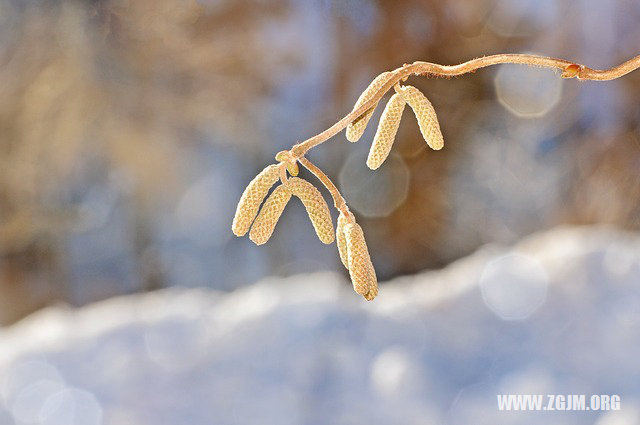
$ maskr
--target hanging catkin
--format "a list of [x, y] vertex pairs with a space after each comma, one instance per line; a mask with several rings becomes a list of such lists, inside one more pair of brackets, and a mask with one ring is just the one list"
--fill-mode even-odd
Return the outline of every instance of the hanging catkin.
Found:
[[237, 207], [232, 226], [233, 233], [237, 236], [243, 236], [248, 232], [250, 227], [258, 212], [260, 206], [262, 202], [272, 186], [279, 179], [279, 165], [272, 164], [268, 166], [257, 175], [247, 186], [242, 195]]
[[345, 234], [348, 258], [348, 267], [353, 286], [355, 291], [369, 301], [374, 299], [378, 293], [377, 278], [369, 254], [362, 229], [357, 223], [350, 223], [345, 226]]
[[413, 110], [417, 119], [423, 137], [429, 146], [435, 150], [439, 150], [443, 148], [444, 142], [436, 114], [435, 110], [425, 95], [416, 88], [412, 86], [403, 86], [400, 91], [407, 102]]
[[286, 185], [279, 185], [266, 200], [252, 226], [248, 237], [257, 245], [261, 245], [267, 242], [271, 236], [280, 217], [283, 211], [291, 197], [291, 192]]
[[292, 194], [298, 197], [303, 203], [313, 225], [317, 235], [322, 242], [326, 244], [333, 243], [335, 235], [332, 222], [328, 206], [318, 189], [304, 179], [293, 177], [288, 179], [287, 185]]
[[405, 106], [406, 102], [401, 94], [396, 93], [391, 97], [382, 114], [377, 131], [375, 135], [367, 160], [367, 166], [373, 170], [377, 169], [386, 159], [392, 147], [400, 122]]
[[[377, 104], [377, 103], [347, 126], [346, 131], [346, 138], [351, 142], [357, 142], [364, 132]], [[390, 72], [384, 72], [375, 78], [359, 97], [354, 107], [356, 109], [372, 98], [383, 85], [387, 82]]]
[[348, 218], [341, 212], [338, 217], [336, 229], [336, 242], [340, 258], [344, 266], [348, 269], [348, 257], [345, 232], [345, 227], [348, 222]]

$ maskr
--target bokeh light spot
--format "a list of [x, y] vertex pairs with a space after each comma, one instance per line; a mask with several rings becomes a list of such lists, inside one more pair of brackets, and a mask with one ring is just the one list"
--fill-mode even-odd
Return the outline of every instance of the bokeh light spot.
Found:
[[511, 253], [499, 257], [487, 263], [484, 268], [480, 278], [480, 286], [484, 302], [496, 315], [505, 320], [515, 320], [527, 318], [545, 302], [549, 280], [548, 275], [536, 259], [520, 254]]
[[620, 410], [614, 410], [603, 413], [597, 420], [594, 425], [634, 425], [640, 423], [640, 410], [637, 406], [633, 405]]
[[607, 249], [604, 259], [604, 266], [613, 274], [620, 277], [624, 276], [633, 271], [634, 267], [638, 265], [639, 258], [635, 252], [623, 246], [613, 245]]
[[207, 331], [202, 322], [186, 317], [173, 317], [149, 327], [144, 334], [145, 346], [149, 359], [167, 370], [181, 370], [198, 361], [206, 354]]
[[11, 412], [15, 419], [22, 423], [33, 424], [40, 423], [40, 411], [48, 398], [55, 394], [63, 389], [63, 384], [59, 382], [46, 380], [41, 380], [28, 386], [19, 392], [11, 406]]
[[17, 394], [34, 384], [43, 381], [58, 383], [62, 385], [63, 381], [59, 371], [53, 366], [47, 362], [36, 360], [23, 360], [13, 365], [9, 373], [0, 377], [0, 393], [5, 404], [12, 404]]
[[73, 388], [67, 388], [48, 397], [40, 411], [40, 420], [39, 424], [44, 425], [100, 425], [102, 422], [102, 408], [94, 396], [90, 393], [84, 390]]
[[412, 362], [405, 350], [400, 347], [391, 347], [376, 357], [372, 366], [371, 375], [371, 380], [373, 385], [377, 392], [384, 396], [391, 396], [401, 390], [410, 375], [415, 372]]
[[560, 100], [562, 92], [562, 80], [550, 70], [529, 67], [510, 65], [500, 67], [494, 81], [497, 97], [500, 103], [509, 111], [519, 117], [541, 117], [548, 113]]
[[410, 174], [407, 166], [399, 156], [391, 154], [379, 169], [373, 171], [366, 166], [365, 159], [361, 153], [356, 152], [351, 154], [345, 162], [340, 172], [339, 179], [341, 189], [349, 205], [357, 212], [368, 217], [386, 217], [405, 201], [408, 191], [409, 178]]

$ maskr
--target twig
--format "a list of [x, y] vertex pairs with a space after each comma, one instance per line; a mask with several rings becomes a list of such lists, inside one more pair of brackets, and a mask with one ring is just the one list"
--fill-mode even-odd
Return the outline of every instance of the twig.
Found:
[[[441, 149], [444, 143], [435, 110], [427, 98], [416, 87], [396, 85], [411, 75], [426, 75], [440, 77], [461, 75], [492, 65], [509, 63], [557, 69], [562, 72], [561, 77], [600, 81], [615, 79], [640, 68], [640, 55], [608, 70], [596, 70], [564, 60], [526, 54], [502, 54], [479, 58], [454, 66], [446, 66], [425, 62], [414, 62], [378, 76], [363, 93], [350, 113], [321, 133], [293, 146], [290, 151], [280, 151], [274, 158], [281, 163], [275, 169], [270, 165], [250, 182], [240, 199], [232, 227], [233, 232], [238, 236], [242, 236], [251, 228], [250, 239], [260, 245], [268, 241], [281, 214], [292, 194], [300, 197], [310, 217], [318, 236], [323, 243], [332, 243], [335, 238], [342, 262], [349, 271], [355, 291], [369, 301], [374, 299], [378, 293], [377, 278], [362, 231], [339, 191], [327, 175], [304, 156], [312, 148], [326, 141], [352, 123], [354, 127], [347, 130], [347, 136], [350, 141], [357, 141], [371, 116], [368, 112], [374, 108], [387, 91], [395, 86], [397, 94], [390, 101], [383, 113], [370, 153], [373, 162], [366, 161], [371, 169], [377, 169], [387, 156], [395, 137], [404, 105], [408, 104], [416, 116], [422, 135], [429, 146], [435, 150]], [[331, 194], [335, 207], [341, 212], [335, 234], [328, 207], [323, 197], [314, 186], [302, 179], [295, 177], [298, 173], [298, 162], [316, 176]], [[283, 186], [275, 189], [261, 208], [264, 198], [279, 176]], [[294, 178], [287, 179], [287, 170]]]
[[328, 140], [345, 128], [353, 121], [377, 103], [384, 95], [390, 89], [397, 83], [411, 75], [426, 75], [441, 77], [462, 75], [486, 67], [499, 64], [521, 64], [530, 66], [557, 69], [562, 71], [562, 78], [577, 78], [581, 80], [606, 81], [618, 78], [640, 68], [640, 55], [608, 70], [597, 70], [565, 60], [541, 56], [525, 54], [499, 54], [473, 59], [458, 65], [449, 66], [420, 61], [404, 65], [391, 72], [388, 79], [385, 83], [370, 100], [362, 104], [326, 130], [304, 141], [293, 146], [290, 152], [294, 159], [299, 159], [312, 148]]
[[304, 157], [300, 157], [298, 160], [302, 166], [306, 168], [312, 173], [320, 180], [330, 193], [334, 201], [335, 208], [342, 212], [346, 216], [350, 216], [351, 214], [348, 208], [344, 199], [337, 188], [325, 173], [312, 163], [308, 159]]

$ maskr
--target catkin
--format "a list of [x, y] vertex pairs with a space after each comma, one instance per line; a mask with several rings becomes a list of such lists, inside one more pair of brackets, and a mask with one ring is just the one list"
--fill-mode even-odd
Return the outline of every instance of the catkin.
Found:
[[347, 217], [341, 212], [338, 217], [336, 229], [336, 239], [337, 247], [339, 252], [340, 258], [344, 266], [348, 269], [348, 258], [346, 241], [345, 232], [344, 233], [345, 227], [348, 223]]
[[261, 245], [267, 242], [271, 236], [280, 217], [284, 209], [292, 195], [287, 185], [278, 185], [267, 199], [260, 211], [252, 226], [248, 237], [257, 245]]
[[[377, 104], [377, 103], [347, 126], [346, 133], [346, 138], [351, 142], [357, 142], [364, 132]], [[384, 72], [375, 78], [359, 97], [354, 107], [356, 109], [366, 102], [370, 100], [387, 81], [390, 72]]]
[[326, 244], [331, 244], [334, 240], [334, 231], [328, 205], [317, 188], [305, 180], [296, 177], [288, 178], [287, 185], [293, 195], [297, 196], [303, 203], [313, 225], [317, 235], [322, 242]]
[[373, 170], [377, 169], [386, 159], [392, 147], [400, 122], [405, 106], [406, 102], [401, 94], [396, 93], [390, 99], [383, 112], [367, 159], [367, 166]]
[[435, 110], [425, 95], [416, 88], [412, 86], [404, 86], [401, 90], [402, 95], [413, 110], [417, 119], [423, 137], [429, 146], [435, 150], [439, 150], [443, 148], [444, 142], [436, 114]]
[[355, 291], [363, 296], [367, 300], [372, 300], [378, 295], [378, 290], [376, 274], [370, 258], [362, 229], [357, 223], [350, 223], [345, 226], [345, 234], [348, 258], [348, 267], [353, 286]]
[[237, 236], [244, 236], [248, 231], [258, 212], [260, 205], [270, 189], [279, 177], [279, 172], [278, 165], [273, 164], [268, 166], [255, 177], [248, 185], [242, 195], [237, 207], [232, 226], [233, 233]]

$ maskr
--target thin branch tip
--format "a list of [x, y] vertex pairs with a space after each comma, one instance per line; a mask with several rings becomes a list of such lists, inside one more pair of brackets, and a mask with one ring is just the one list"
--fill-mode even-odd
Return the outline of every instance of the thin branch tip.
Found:
[[640, 68], [640, 55], [636, 56], [617, 66], [604, 70], [593, 69], [567, 60], [536, 55], [526, 54], [498, 54], [479, 57], [457, 65], [443, 65], [427, 62], [417, 61], [410, 64], [406, 64], [390, 72], [386, 83], [367, 101], [363, 103], [326, 130], [308, 139], [293, 146], [290, 152], [293, 158], [297, 159], [303, 156], [312, 148], [323, 143], [337, 134], [368, 110], [377, 104], [387, 91], [397, 83], [404, 81], [411, 75], [432, 77], [447, 77], [460, 76], [490, 66], [501, 64], [520, 64], [528, 66], [549, 68], [559, 70], [562, 78], [576, 78], [580, 80], [605, 81], [616, 79]]

